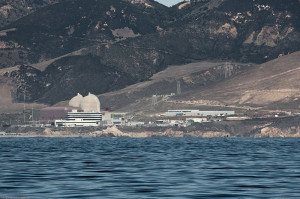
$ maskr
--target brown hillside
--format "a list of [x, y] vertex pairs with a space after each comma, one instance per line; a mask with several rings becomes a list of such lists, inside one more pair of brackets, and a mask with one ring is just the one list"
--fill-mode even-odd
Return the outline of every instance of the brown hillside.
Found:
[[233, 105], [244, 105], [265, 107], [281, 109], [282, 108], [292, 109], [299, 108], [300, 90], [300, 51], [292, 54], [285, 56], [279, 58], [252, 68], [250, 68], [244, 71], [239, 75], [210, 86], [198, 88], [180, 97], [185, 100], [190, 99], [197, 99], [214, 100], [224, 104]]
[[[232, 63], [233, 69], [231, 77], [225, 78], [224, 72], [226, 63], [201, 62], [179, 66], [172, 66], [161, 72], [153, 76], [150, 81], [135, 84], [119, 91], [103, 94], [99, 96], [102, 103], [102, 107], [110, 107], [114, 110], [136, 112], [162, 112], [169, 109], [187, 108], [214, 109], [223, 109], [225, 108], [246, 110], [250, 108], [259, 109], [287, 110], [295, 112], [299, 110], [300, 100], [300, 63], [300, 52], [297, 52], [260, 65]], [[176, 83], [179, 79], [181, 83], [182, 93], [165, 101], [162, 97], [158, 97], [158, 104], [155, 108], [151, 106], [152, 95], [157, 94], [159, 95], [172, 93], [176, 93]]]

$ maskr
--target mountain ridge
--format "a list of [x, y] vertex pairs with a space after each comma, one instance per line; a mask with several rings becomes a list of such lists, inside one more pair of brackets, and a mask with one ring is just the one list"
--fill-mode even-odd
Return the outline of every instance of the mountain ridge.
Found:
[[[101, 5], [96, 4], [97, 0], [89, 1], [82, 5], [82, 0], [60, 2], [54, 5], [48, 6], [0, 29], [0, 44], [2, 69], [18, 66], [16, 72], [3, 72], [4, 76], [15, 81], [16, 88], [13, 96], [16, 101], [21, 101], [25, 89], [28, 94], [28, 101], [35, 101], [52, 104], [68, 99], [78, 92], [84, 93], [90, 91], [99, 94], [123, 88], [128, 85], [147, 80], [154, 74], [165, 69], [168, 65], [189, 63], [193, 60], [230, 60], [244, 62], [262, 63], [299, 50], [299, 14], [295, 12], [299, 2], [295, 0], [273, 2], [269, 0], [259, 1], [246, 0], [239, 4], [235, 1], [229, 1], [207, 0], [186, 5], [179, 10], [178, 5], [170, 8], [161, 5], [153, 1], [102, 1]], [[89, 63], [87, 71], [82, 70], [86, 63]], [[43, 68], [42, 72], [32, 66]]]

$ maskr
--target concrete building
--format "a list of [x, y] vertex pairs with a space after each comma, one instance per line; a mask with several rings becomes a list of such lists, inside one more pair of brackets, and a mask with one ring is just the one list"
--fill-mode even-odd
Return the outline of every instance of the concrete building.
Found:
[[191, 110], [169, 110], [163, 114], [166, 116], [205, 116], [203, 117], [212, 116], [223, 116], [234, 115], [235, 113], [235, 111], [209, 111]]
[[[73, 97], [69, 102], [70, 107], [72, 107], [72, 110], [65, 113], [65, 115], [63, 119], [55, 120], [55, 126], [77, 127], [78, 126], [99, 126], [101, 121], [102, 121], [102, 114], [100, 111], [100, 102], [97, 96], [94, 95], [90, 93], [85, 97], [84, 97], [78, 93], [77, 96]], [[80, 110], [82, 111], [78, 111], [78, 109]]]
[[155, 126], [166, 127], [170, 126], [181, 127], [186, 127], [191, 125], [192, 123], [192, 121], [184, 120], [171, 120], [167, 119], [169, 120], [156, 120], [155, 122]]
[[105, 111], [102, 118], [102, 124], [105, 126], [122, 125], [126, 125], [126, 123], [130, 118], [130, 116], [126, 115], [129, 113], [123, 112], [113, 112]]
[[55, 126], [78, 127], [81, 126], [99, 126], [102, 119], [102, 113], [100, 112], [77, 112], [76, 110], [72, 110], [71, 112], [66, 113], [66, 115], [65, 120], [55, 120]]
[[199, 123], [208, 122], [207, 118], [203, 117], [204, 118], [188, 118], [185, 120], [190, 120], [194, 122], [195, 123]]
[[133, 126], [131, 127], [144, 126], [145, 124], [145, 122], [133, 121], [129, 122], [127, 122], [126, 121], [125, 126]]
[[101, 124], [104, 126], [121, 126], [125, 125], [125, 120], [119, 119], [112, 119], [108, 120], [103, 120]]

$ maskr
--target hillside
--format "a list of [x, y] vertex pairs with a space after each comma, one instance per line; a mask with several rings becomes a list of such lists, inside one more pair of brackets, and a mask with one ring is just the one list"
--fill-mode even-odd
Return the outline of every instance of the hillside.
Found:
[[[260, 1], [246, 0], [241, 3], [235, 0], [204, 0], [182, 6], [183, 4], [168, 8], [150, 0], [137, 1], [99, 0], [73, 0], [65, 1], [44, 7], [0, 29], [0, 61], [2, 69], [1, 74], [13, 82], [12, 94], [14, 101], [22, 101], [25, 89], [27, 94], [27, 100], [51, 104], [71, 98], [78, 92], [85, 94], [90, 91], [96, 94], [101, 94], [121, 89], [129, 85], [149, 80], [152, 75], [163, 70], [168, 66], [210, 60], [217, 62], [230, 61], [240, 63], [255, 63], [260, 64], [300, 50], [300, 45], [298, 0], [266, 0]], [[223, 81], [220, 74], [224, 74], [224, 69], [212, 69], [215, 79]], [[233, 69], [238, 73], [245, 70], [238, 65]], [[195, 80], [197, 76], [192, 80], [206, 85], [206, 81]], [[288, 67], [281, 65], [282, 71], [289, 71]]]
[[38, 10], [43, 7], [54, 4], [63, 0], [16, 0], [5, 0], [0, 2], [0, 27], [3, 27], [25, 16]]
[[234, 105], [242, 105], [246, 106], [279, 109], [296, 110], [300, 108], [300, 84], [299, 80], [300, 74], [300, 51], [292, 54], [285, 56], [279, 58], [250, 69], [246, 70], [241, 74], [211, 86], [207, 87], [199, 88], [180, 97], [180, 99], [185, 100], [201, 99], [208, 100], [214, 100], [220, 102], [221, 104]]
[[[202, 62], [179, 66], [170, 66], [165, 70], [153, 76], [150, 81], [132, 85], [122, 90], [104, 94], [99, 96], [104, 107], [110, 107], [114, 110], [122, 111], [143, 112], [150, 112], [164, 111], [174, 108], [182, 108], [223, 109], [240, 109], [245, 111], [249, 109], [265, 110], [284, 110], [293, 112], [300, 109], [300, 85], [299, 81], [300, 73], [300, 51], [292, 54], [284, 56], [266, 63], [258, 65], [253, 65], [237, 63], [226, 63]], [[177, 81], [181, 81], [181, 87], [182, 93], [173, 97], [166, 101], [162, 97], [158, 97], [158, 103], [157, 107], [152, 107], [152, 95], [164, 95], [177, 92]], [[232, 67], [231, 75], [226, 77], [227, 67]]]
[[40, 9], [35, 12], [16, 21], [7, 26], [2, 28], [1, 49], [5, 50], [1, 57], [3, 59], [14, 58], [15, 62], [9, 63], [1, 62], [2, 67], [7, 67], [19, 64], [37, 63], [75, 51], [88, 46], [103, 45], [120, 40], [156, 32], [157, 26], [161, 26], [167, 16], [164, 12], [165, 7], [161, 5], [154, 7], [148, 8], [139, 4], [133, 4], [127, 1], [111, 0], [106, 0], [102, 1], [94, 0], [87, 1], [83, 0], [75, 0], [73, 1], [63, 1]]

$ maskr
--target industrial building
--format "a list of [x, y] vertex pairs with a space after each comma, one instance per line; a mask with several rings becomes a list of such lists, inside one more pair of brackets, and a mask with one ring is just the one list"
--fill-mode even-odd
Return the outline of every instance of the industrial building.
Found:
[[200, 118], [186, 118], [187, 121], [193, 121], [195, 123], [200, 123], [209, 122], [209, 121], [206, 117], [202, 117]]
[[66, 113], [65, 120], [55, 120], [55, 126], [66, 126], [70, 127], [81, 126], [99, 126], [102, 119], [102, 113], [100, 112], [77, 112], [76, 110], [72, 110], [71, 112]]
[[[146, 124], [143, 122], [136, 122], [132, 121], [132, 116], [127, 113], [117, 112], [104, 111], [103, 114], [100, 111], [100, 102], [97, 96], [90, 93], [84, 97], [79, 93], [70, 100], [68, 106], [64, 107], [50, 107], [41, 109], [40, 115], [40, 119], [44, 124], [49, 123], [47, 124], [54, 123], [55, 126], [72, 127], [100, 126], [112, 126], [116, 125], [133, 126], [141, 126], [148, 125], [152, 126], [152, 123]], [[174, 126], [185, 127], [197, 122], [202, 123], [200, 122], [222, 121], [224, 116], [230, 116], [235, 115], [235, 111], [211, 111], [189, 110], [169, 110], [162, 115], [169, 117], [175, 117], [177, 116], [188, 117], [184, 120], [157, 120], [153, 125], [159, 126]]]
[[107, 126], [120, 125], [125, 125], [127, 120], [131, 118], [128, 118], [128, 116], [125, 116], [129, 113], [114, 112], [114, 113], [107, 111], [105, 111], [103, 116], [103, 120], [102, 122], [103, 126]]
[[235, 111], [209, 111], [191, 110], [169, 110], [163, 114], [166, 116], [201, 116], [205, 117], [210, 116], [222, 116], [235, 115]]
[[40, 118], [41, 122], [46, 123], [54, 123], [55, 126], [68, 126], [72, 127], [79, 126], [99, 126], [102, 119], [102, 114], [100, 111], [100, 102], [97, 96], [90, 93], [84, 97], [79, 93], [69, 101], [69, 106], [63, 107], [48, 107], [40, 110]]
[[194, 122], [191, 120], [172, 120], [166, 119], [168, 120], [156, 120], [154, 124], [155, 124], [155, 126], [165, 127], [170, 126], [185, 127], [189, 126]]

